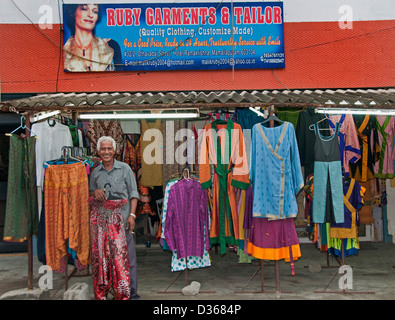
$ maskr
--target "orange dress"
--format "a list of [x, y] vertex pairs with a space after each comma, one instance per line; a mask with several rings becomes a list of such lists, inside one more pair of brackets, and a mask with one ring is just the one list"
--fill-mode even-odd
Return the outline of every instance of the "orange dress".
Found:
[[[226, 244], [238, 245], [240, 237], [239, 234], [239, 223], [236, 198], [235, 188], [247, 190], [249, 183], [249, 173], [243, 135], [240, 125], [231, 121], [216, 120], [204, 127], [199, 164], [199, 179], [203, 189], [210, 188], [213, 184], [213, 197], [212, 212], [210, 232], [210, 244], [219, 244], [221, 254], [226, 253]], [[211, 164], [214, 165], [213, 179], [214, 183], [212, 183]]]
[[135, 176], [138, 186], [138, 190], [140, 198], [138, 205], [136, 209], [136, 213], [137, 217], [141, 214], [155, 215], [157, 213], [153, 209], [151, 205], [151, 188], [142, 186], [142, 175], [141, 144], [141, 135], [135, 143], [126, 135], [126, 140], [124, 162], [130, 166]]

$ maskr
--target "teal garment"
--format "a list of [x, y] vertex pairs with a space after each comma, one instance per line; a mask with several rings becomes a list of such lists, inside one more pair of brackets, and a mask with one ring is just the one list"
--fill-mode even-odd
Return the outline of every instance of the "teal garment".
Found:
[[328, 137], [323, 136], [318, 129], [317, 123], [315, 126], [316, 139], [314, 147], [315, 160], [314, 165], [314, 173], [313, 210], [312, 221], [315, 223], [322, 223], [327, 222], [344, 223], [343, 181], [342, 176], [342, 171], [339, 140], [338, 138], [339, 128], [339, 124], [337, 124], [334, 134]]
[[252, 213], [253, 217], [258, 217], [274, 219], [284, 219], [297, 216], [298, 212], [298, 208], [296, 197], [299, 192], [303, 187], [303, 178], [294, 127], [291, 123], [285, 122], [277, 127], [267, 128], [257, 123], [252, 130], [251, 158], [250, 171], [250, 179], [252, 183], [254, 196]]
[[[236, 122], [241, 125], [242, 130], [247, 129], [252, 129], [253, 126], [258, 123], [263, 121], [264, 120], [261, 116], [247, 108], [236, 108], [237, 117], [237, 121]], [[265, 111], [261, 108], [259, 111], [262, 113]]]

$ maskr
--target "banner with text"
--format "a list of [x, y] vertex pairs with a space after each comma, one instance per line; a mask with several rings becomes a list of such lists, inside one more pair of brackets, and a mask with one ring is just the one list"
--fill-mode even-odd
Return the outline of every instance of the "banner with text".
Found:
[[220, 3], [183, 3], [107, 4], [91, 5], [63, 4], [64, 22], [64, 51], [66, 71], [117, 71], [158, 70], [231, 69], [234, 65], [234, 69], [273, 68], [285, 68], [284, 47], [283, 2], [247, 2], [230, 4], [232, 3]]

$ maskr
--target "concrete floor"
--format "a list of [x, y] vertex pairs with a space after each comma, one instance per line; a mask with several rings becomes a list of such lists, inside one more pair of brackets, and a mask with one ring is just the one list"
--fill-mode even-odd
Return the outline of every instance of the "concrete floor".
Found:
[[[251, 264], [239, 264], [237, 254], [229, 251], [223, 256], [212, 252], [212, 266], [207, 268], [192, 270], [187, 272], [189, 285], [192, 281], [197, 281], [201, 284], [200, 293], [195, 296], [185, 296], [180, 292], [186, 284], [185, 279], [185, 273], [171, 272], [170, 267], [171, 256], [170, 252], [163, 251], [159, 246], [154, 244], [149, 248], [142, 245], [137, 245], [138, 265], [138, 287], [142, 300], [271, 300], [275, 299], [286, 300], [386, 300], [395, 298], [395, 245], [391, 243], [362, 242], [358, 256], [346, 258], [346, 264], [352, 266], [353, 289], [340, 290], [338, 284], [341, 274], [338, 274], [339, 263], [335, 260], [329, 259], [330, 268], [327, 268], [327, 256], [315, 248], [313, 244], [301, 244], [302, 257], [295, 264], [295, 275], [291, 276], [290, 264], [280, 260], [280, 283], [281, 293], [276, 295], [275, 271], [274, 262], [264, 261], [264, 294], [261, 289], [261, 275], [259, 262], [255, 261]], [[0, 256], [0, 296], [12, 290], [27, 288], [27, 256], [23, 254], [6, 254]], [[62, 300], [65, 290], [64, 275], [53, 273], [53, 287], [50, 291], [50, 300]], [[69, 287], [78, 282], [87, 283], [90, 287], [90, 295], [93, 300], [92, 283], [92, 277], [82, 272], [69, 280]], [[34, 288], [38, 287], [39, 278], [44, 274], [39, 274], [39, 268], [42, 264], [34, 256], [33, 279]], [[312, 272], [309, 267], [314, 264], [322, 269], [318, 272]], [[256, 271], [257, 275], [247, 284]]]

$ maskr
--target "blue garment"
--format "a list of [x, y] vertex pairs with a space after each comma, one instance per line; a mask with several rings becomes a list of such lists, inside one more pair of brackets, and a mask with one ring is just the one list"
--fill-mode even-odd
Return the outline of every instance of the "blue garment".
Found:
[[252, 213], [254, 217], [259, 217], [273, 219], [284, 219], [297, 216], [298, 212], [298, 208], [296, 197], [303, 186], [303, 179], [299, 154], [294, 127], [291, 123], [285, 122], [278, 127], [267, 128], [258, 123], [253, 127], [252, 132], [250, 180], [253, 185], [253, 192], [254, 196]]

